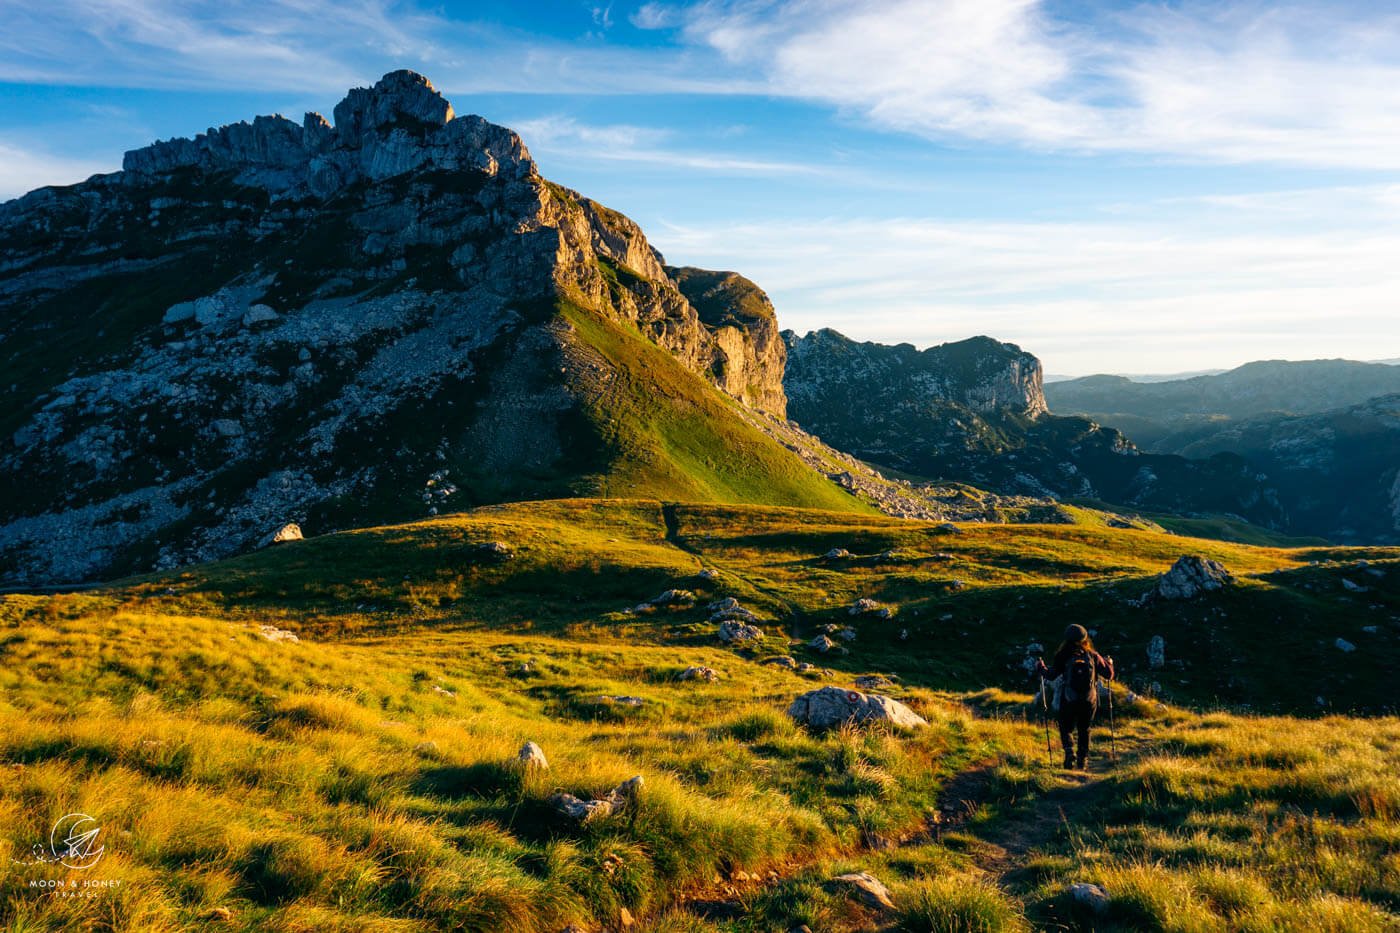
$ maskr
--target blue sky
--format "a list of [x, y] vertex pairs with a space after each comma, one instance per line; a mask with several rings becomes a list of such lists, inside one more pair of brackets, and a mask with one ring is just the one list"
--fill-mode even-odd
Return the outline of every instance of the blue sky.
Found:
[[519, 130], [546, 174], [634, 217], [671, 262], [739, 270], [771, 293], [784, 325], [801, 331], [830, 325], [856, 338], [929, 344], [986, 333], [1038, 353], [1051, 373], [1160, 372], [1226, 367], [1257, 358], [1400, 358], [1400, 16], [1357, 3], [1102, 3], [1023, 0], [709, 0], [697, 3], [426, 3], [347, 0], [0, 0], [0, 198], [118, 168], [124, 149], [268, 112], [330, 111], [346, 90], [401, 66], [425, 72], [461, 112], [475, 112]]

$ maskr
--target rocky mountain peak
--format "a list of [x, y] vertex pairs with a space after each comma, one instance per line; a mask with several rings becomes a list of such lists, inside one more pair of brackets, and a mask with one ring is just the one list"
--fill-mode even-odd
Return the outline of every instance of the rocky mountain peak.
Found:
[[[767, 297], [739, 275], [667, 267], [637, 224], [622, 214], [541, 176], [517, 134], [477, 116], [458, 116], [426, 78], [404, 70], [348, 93], [327, 119], [266, 116], [128, 152], [122, 172], [0, 203], [0, 363], [21, 398], [0, 413], [0, 581], [78, 580], [236, 554], [291, 521], [310, 533], [506, 499], [643, 490], [661, 497], [713, 497], [750, 489], [776, 504], [845, 504], [846, 494], [744, 420], [745, 415], [784, 416], [784, 347]], [[715, 388], [748, 405], [729, 406]]]
[[455, 118], [453, 107], [434, 87], [426, 77], [410, 70], [398, 70], [385, 75], [370, 88], [351, 89], [333, 111], [338, 138], [345, 144], [354, 145], [364, 136], [409, 123], [419, 123], [435, 127], [444, 126]]
[[300, 124], [280, 115], [260, 116], [251, 121], [214, 128], [193, 138], [170, 139], [125, 153], [122, 170], [135, 176], [165, 176], [185, 169], [205, 173], [234, 172], [238, 184], [265, 189], [278, 198], [329, 197], [359, 181], [380, 181], [417, 170], [474, 171], [518, 177], [536, 174], [535, 166], [519, 137], [512, 131], [475, 116], [457, 117], [451, 104], [419, 73], [403, 70], [388, 73], [371, 87], [352, 89], [334, 109], [334, 127], [320, 113], [307, 113]]

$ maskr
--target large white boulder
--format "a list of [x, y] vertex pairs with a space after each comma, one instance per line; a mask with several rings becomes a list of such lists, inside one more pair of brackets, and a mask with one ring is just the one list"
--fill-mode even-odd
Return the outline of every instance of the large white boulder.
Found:
[[797, 722], [819, 729], [835, 727], [850, 722], [861, 724], [884, 722], [899, 727], [912, 729], [926, 727], [928, 722], [903, 704], [886, 696], [836, 687], [825, 687], [797, 696], [786, 713]]

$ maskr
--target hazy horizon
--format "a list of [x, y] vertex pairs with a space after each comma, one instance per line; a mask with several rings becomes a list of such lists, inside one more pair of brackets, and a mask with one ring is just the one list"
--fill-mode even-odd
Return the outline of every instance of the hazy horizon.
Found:
[[1035, 353], [1053, 374], [1162, 373], [1230, 368], [1252, 359], [1400, 358], [1393, 296], [1400, 294], [1399, 249], [1400, 19], [1356, 4], [1074, 4], [1010, 0], [915, 2], [536, 4], [254, 2], [178, 4], [57, 2], [41, 8], [0, 0], [10, 29], [0, 43], [0, 198], [118, 168], [123, 150], [265, 113], [329, 112], [345, 91], [403, 66], [426, 73], [457, 107], [519, 130], [546, 175], [635, 218], [671, 263], [738, 270], [770, 293], [785, 329], [832, 327], [856, 339], [929, 345], [986, 333]]

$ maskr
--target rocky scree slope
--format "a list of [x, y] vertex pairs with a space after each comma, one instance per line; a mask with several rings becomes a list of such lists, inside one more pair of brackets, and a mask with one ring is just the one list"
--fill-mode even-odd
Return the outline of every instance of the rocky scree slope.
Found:
[[45, 188], [0, 206], [0, 360], [8, 382], [0, 415], [0, 580], [13, 584], [76, 581], [224, 556], [252, 546], [286, 520], [314, 530], [419, 516], [450, 507], [524, 497], [613, 493], [615, 475], [643, 494], [835, 508], [857, 507], [855, 500], [735, 414], [746, 406], [782, 418], [784, 348], [767, 297], [739, 275], [667, 267], [632, 220], [543, 178], [517, 134], [475, 116], [459, 116], [423, 76], [395, 71], [369, 89], [353, 89], [334, 109], [334, 125], [311, 113], [300, 124], [274, 115], [129, 152], [122, 171], [65, 188]]
[[801, 336], [783, 331], [788, 357], [784, 380], [791, 419], [832, 445], [882, 467], [933, 479], [955, 479], [1004, 493], [1056, 498], [1085, 497], [1138, 508], [1184, 513], [1230, 513], [1269, 527], [1281, 527], [1286, 517], [1268, 480], [1239, 456], [1223, 454], [1199, 461], [1145, 454], [1119, 432], [1079, 417], [1057, 417], [1047, 411], [1040, 360], [1016, 347], [983, 336], [920, 351], [908, 344], [859, 343], [827, 328]]

